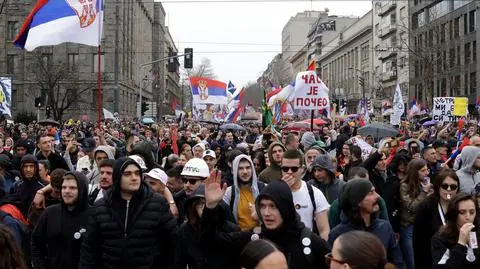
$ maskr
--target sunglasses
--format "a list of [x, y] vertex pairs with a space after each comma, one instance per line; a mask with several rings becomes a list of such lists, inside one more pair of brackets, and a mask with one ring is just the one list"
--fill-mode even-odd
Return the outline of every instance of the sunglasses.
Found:
[[458, 189], [458, 185], [454, 184], [449, 184], [443, 183], [445, 184], [441, 184], [440, 187], [445, 190], [448, 190], [450, 187], [450, 190], [455, 191]]
[[325, 261], [326, 265], [330, 266], [329, 265], [333, 262], [332, 261], [342, 265], [346, 263], [345, 261], [338, 260], [334, 258], [333, 257], [332, 253], [329, 253], [324, 256], [325, 257]]
[[190, 178], [182, 178], [183, 183], [186, 184], [187, 182], [191, 185], [197, 184], [195, 183], [199, 180], [198, 179]]
[[294, 173], [296, 173], [299, 169], [301, 167], [296, 167], [282, 166], [281, 168], [283, 172], [289, 172], [290, 170]]

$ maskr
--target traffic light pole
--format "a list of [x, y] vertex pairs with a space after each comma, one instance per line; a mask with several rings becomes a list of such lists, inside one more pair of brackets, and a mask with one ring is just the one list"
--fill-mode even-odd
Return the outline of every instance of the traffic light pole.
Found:
[[142, 94], [142, 84], [141, 86], [142, 80], [143, 78], [141, 74], [142, 72], [142, 68], [153, 65], [154, 64], [160, 62], [166, 61], [168, 60], [186, 56], [191, 54], [193, 53], [183, 53], [185, 54], [180, 54], [175, 56], [171, 56], [158, 59], [154, 61], [145, 63], [139, 65], [138, 70], [139, 68], [139, 95], [140, 109], [137, 114], [137, 118], [140, 119], [141, 117], [141, 105], [143, 97]]

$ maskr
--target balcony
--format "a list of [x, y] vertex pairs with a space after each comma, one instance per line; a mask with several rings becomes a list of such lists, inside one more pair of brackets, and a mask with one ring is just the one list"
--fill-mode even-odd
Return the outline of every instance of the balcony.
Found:
[[386, 59], [397, 55], [397, 53], [396, 49], [392, 48], [390, 48], [379, 52], [378, 60], [382, 61]]
[[395, 71], [394, 70], [390, 70], [392, 71], [385, 72], [380, 75], [380, 78], [381, 82], [385, 82], [396, 79], [397, 76]]
[[387, 35], [396, 31], [397, 29], [396, 22], [392, 22], [392, 24], [386, 26], [380, 29], [379, 30], [377, 36], [380, 38], [382, 38]]
[[389, 11], [395, 8], [396, 8], [396, 1], [394, 0], [389, 0], [387, 1], [381, 1], [381, 5], [380, 7], [375, 10], [377, 11], [375, 11], [378, 16], [382, 16], [386, 14]]

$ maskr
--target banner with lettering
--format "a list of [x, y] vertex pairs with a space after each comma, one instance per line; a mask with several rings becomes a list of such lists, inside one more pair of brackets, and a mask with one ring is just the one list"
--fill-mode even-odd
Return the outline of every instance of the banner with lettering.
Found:
[[315, 71], [307, 71], [303, 72], [299, 72], [296, 77], [295, 88], [294, 101], [294, 105], [295, 109], [314, 110], [319, 110], [331, 107], [330, 106], [329, 97], [329, 90], [327, 87], [316, 73]]
[[[455, 98], [453, 97], [437, 97], [433, 98], [433, 107], [432, 116], [433, 120], [435, 120], [439, 122], [454, 122], [458, 121], [461, 117], [462, 116], [456, 116], [454, 115], [455, 103]], [[462, 103], [463, 101], [464, 100], [459, 101]]]

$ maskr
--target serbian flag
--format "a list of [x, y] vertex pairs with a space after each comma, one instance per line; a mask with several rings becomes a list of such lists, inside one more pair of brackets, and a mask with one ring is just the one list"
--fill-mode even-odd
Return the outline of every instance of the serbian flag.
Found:
[[103, 0], [90, 0], [86, 1], [72, 0], [38, 0], [33, 9], [27, 17], [14, 42], [17, 47], [31, 51], [40, 46], [57, 45], [66, 42], [70, 42], [93, 46], [99, 46], [101, 40], [103, 24]]
[[212, 104], [225, 105], [228, 103], [227, 92], [227, 87], [226, 83], [201, 77], [191, 77], [190, 80], [190, 87], [191, 85], [193, 104]]

